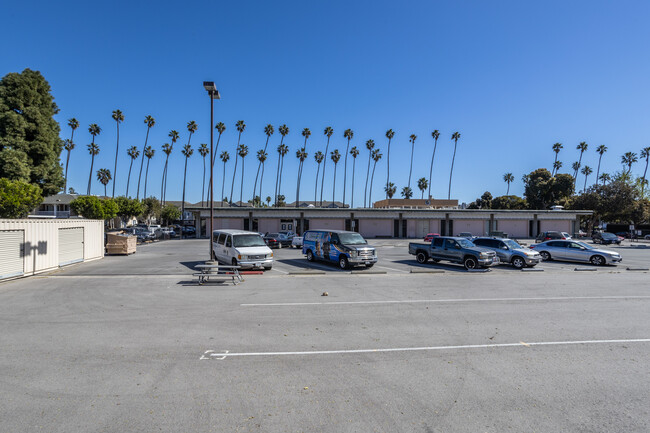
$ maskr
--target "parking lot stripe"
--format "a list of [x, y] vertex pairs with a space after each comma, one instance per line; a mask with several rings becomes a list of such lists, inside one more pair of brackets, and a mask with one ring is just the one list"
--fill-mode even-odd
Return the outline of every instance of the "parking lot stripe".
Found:
[[[358, 349], [334, 350], [300, 351], [274, 352], [252, 352], [228, 353], [228, 351], [221, 353], [210, 353], [210, 358], [221, 359], [236, 357], [271, 356], [323, 355], [343, 354], [381, 353], [396, 352], [427, 351], [459, 350], [472, 349], [520, 347], [549, 346], [610, 344], [650, 343], [650, 338], [644, 339], [629, 339], [595, 340], [559, 341], [539, 342], [533, 342], [525, 343], [521, 342], [513, 343], [505, 343], [441, 346], [408, 347], [394, 348]], [[200, 359], [206, 359], [205, 352]]]
[[582, 300], [607, 300], [630, 299], [649, 299], [650, 295], [632, 295], [628, 296], [604, 296], [582, 297], [531, 297], [491, 298], [443, 299], [421, 300], [391, 300], [369, 301], [342, 301], [320, 302], [305, 302], [283, 303], [254, 303], [240, 304], [241, 307], [280, 306], [304, 306], [327, 305], [356, 305], [391, 304], [414, 303], [452, 303], [475, 302], [508, 302], [517, 301], [521, 302], [530, 301], [559, 301]]

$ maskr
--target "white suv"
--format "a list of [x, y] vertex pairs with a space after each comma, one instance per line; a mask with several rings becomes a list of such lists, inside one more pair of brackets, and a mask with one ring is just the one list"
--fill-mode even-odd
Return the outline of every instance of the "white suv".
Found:
[[212, 246], [213, 258], [222, 263], [230, 265], [235, 265], [250, 269], [251, 268], [270, 270], [273, 264], [273, 253], [264, 241], [263, 237], [258, 233], [240, 230], [226, 229], [214, 230], [212, 236]]

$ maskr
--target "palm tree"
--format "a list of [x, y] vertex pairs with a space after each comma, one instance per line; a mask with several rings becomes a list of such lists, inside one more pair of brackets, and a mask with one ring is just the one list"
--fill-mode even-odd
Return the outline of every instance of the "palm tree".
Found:
[[506, 196], [509, 195], [509, 189], [510, 183], [514, 181], [514, 177], [512, 173], [507, 173], [503, 175], [503, 179], [507, 184], [507, 191]]
[[424, 191], [427, 189], [428, 185], [428, 180], [424, 177], [420, 178], [417, 183], [418, 187], [421, 191], [421, 199], [423, 199]]
[[315, 187], [314, 206], [315, 204], [316, 206], [318, 194], [317, 196], [318, 188], [318, 178], [320, 171], [320, 164], [325, 160], [325, 156], [322, 151], [318, 151], [314, 154], [314, 158], [317, 163], [317, 171], [315, 179]]
[[454, 132], [451, 137], [454, 142], [455, 142], [450, 173], [450, 177], [448, 195], [448, 201], [450, 198], [451, 184], [452, 180], [453, 168], [455, 159], [457, 144], [457, 142], [460, 137], [461, 136], [459, 132]]
[[[117, 109], [112, 112], [112, 119], [116, 121], [117, 133], [117, 139], [115, 159], [114, 168], [114, 172], [112, 172], [117, 180], [117, 163], [119, 147], [119, 127], [120, 123], [124, 121], [124, 116], [121, 110]], [[115, 198], [115, 179], [113, 185], [112, 197]]]
[[90, 195], [91, 187], [92, 173], [94, 162], [94, 158], [99, 152], [99, 146], [93, 142], [87, 146], [88, 150], [91, 155], [91, 162], [89, 178], [88, 186], [87, 191], [87, 195]]
[[166, 175], [169, 157], [174, 147], [168, 143], [164, 143], [162, 147], [162, 151], [166, 154], [166, 159], [164, 165], [162, 178], [161, 183], [161, 204], [165, 205], [164, 204], [165, 195]]
[[390, 147], [391, 141], [395, 134], [395, 132], [391, 129], [389, 129], [385, 134], [385, 135], [388, 139], [387, 161], [387, 175], [386, 186], [384, 189], [386, 193], [386, 198], [390, 198], [388, 196], [388, 192], [390, 189]]
[[347, 143], [344, 162], [344, 174], [343, 197], [343, 207], [345, 207], [345, 204], [346, 200], [345, 200], [347, 184], [347, 157], [349, 150], [349, 145], [350, 141], [353, 137], [354, 133], [351, 129], [346, 129], [344, 132], [343, 136], [347, 139]]
[[203, 170], [202, 191], [202, 197], [201, 201], [203, 205], [204, 200], [205, 186], [205, 173], [206, 169], [205, 160], [206, 156], [208, 156], [210, 152], [210, 150], [207, 145], [208, 144], [202, 143], [198, 149], [199, 154], [200, 154], [203, 159]]
[[601, 175], [600, 173], [599, 179], [603, 184], [603, 185], [611, 181], [611, 176], [607, 173], [602, 173]]
[[372, 199], [371, 201], [374, 179], [374, 175], [377, 163], [381, 158], [382, 154], [380, 153], [380, 149], [374, 149], [372, 152], [372, 158], [374, 162], [373, 164], [373, 168], [371, 177], [369, 193], [368, 198], [368, 206], [372, 208]]
[[[236, 128], [238, 132], [238, 140], [236, 150], [238, 153], [240, 149], [240, 140], [242, 132], [245, 130], [246, 126], [245, 122], [242, 120], [236, 121]], [[233, 180], [231, 186], [231, 190], [229, 200], [229, 205], [232, 206], [232, 198], [234, 190], [234, 184], [236, 176], [237, 168], [237, 157], [235, 157], [235, 165], [233, 175]]]
[[341, 155], [338, 149], [335, 149], [335, 150], [331, 152], [330, 156], [334, 164], [333, 190], [332, 203], [333, 204], [335, 200], [335, 193], [336, 177], [337, 165], [340, 160], [341, 156]]
[[296, 200], [296, 206], [299, 207], [300, 205], [299, 195], [300, 189], [300, 185], [301, 179], [300, 172], [304, 162], [307, 158], [308, 154], [305, 151], [305, 146], [297, 151], [296, 152], [296, 157], [298, 158], [299, 162], [298, 177], [297, 181]]
[[412, 150], [411, 155], [410, 166], [408, 184], [408, 185], [410, 189], [411, 180], [412, 168], [414, 149], [414, 145], [417, 138], [418, 137], [414, 134], [410, 134], [409, 141], [412, 145]]
[[650, 159], [650, 147], [646, 147], [641, 150], [640, 155], [641, 158], [645, 158], [646, 159], [646, 163], [642, 180], [642, 188], [641, 195], [643, 198], [644, 194], [644, 189], [645, 185], [647, 182], [646, 176], [648, 168], [648, 164]]
[[151, 115], [147, 115], [144, 120], [144, 122], [147, 126], [147, 132], [143, 149], [143, 158], [142, 158], [140, 171], [138, 179], [138, 184], [136, 196], [136, 199], [139, 199], [139, 195], [141, 176], [143, 168], [144, 159], [146, 156], [146, 151], [149, 132], [151, 128], [155, 125], [155, 119]]
[[284, 157], [289, 153], [289, 147], [285, 144], [279, 145], [278, 151], [280, 155], [280, 162], [278, 190], [278, 197], [277, 195], [278, 200], [277, 204], [284, 202], [285, 196], [281, 194], [281, 186], [283, 171], [283, 167]]
[[271, 200], [272, 200], [270, 196], [267, 196], [265, 200], [266, 200], [267, 204], [267, 206], [271, 206], [270, 205]]
[[[265, 145], [262, 153], [266, 154], [266, 151], [270, 137], [274, 132], [274, 128], [271, 124], [267, 124], [264, 128], [264, 132], [267, 137]], [[259, 159], [260, 151], [257, 152], [258, 158], [258, 166], [254, 186], [253, 197], [256, 197], [257, 182], [260, 171], [261, 165], [262, 167], [263, 161]], [[261, 182], [260, 184], [260, 199], [261, 197]]]
[[144, 155], [147, 159], [147, 164], [145, 174], [145, 180], [144, 185], [143, 198], [146, 198], [146, 194], [148, 175], [148, 170], [151, 158], [155, 155], [155, 149], [152, 148], [152, 146], [147, 146], [144, 150]]
[[[184, 218], [185, 192], [186, 180], [187, 162], [189, 157], [191, 157], [194, 151], [189, 143], [189, 139], [187, 144], [184, 146], [181, 152], [185, 158], [184, 171], [183, 192], [182, 192], [181, 215], [181, 219], [184, 223]], [[190, 129], [190, 125], [188, 123], [188, 130], [190, 130], [190, 133], [194, 133]], [[181, 234], [181, 240], [182, 238], [182, 232]]]
[[631, 171], [631, 168], [632, 164], [637, 162], [638, 160], [636, 153], [632, 152], [626, 152], [625, 154], [621, 156], [621, 162], [623, 165], [628, 167], [627, 174], [629, 175]]
[[[564, 146], [560, 143], [558, 142], [554, 144], [553, 143], [552, 148], [555, 154], [555, 159], [553, 167], [555, 168], [555, 164], [557, 161], [559, 152], [560, 152], [563, 147]], [[553, 177], [556, 172], [555, 173], [551, 173]]]
[[245, 167], [244, 162], [245, 164], [245, 158], [248, 154], [249, 151], [248, 146], [244, 145], [246, 144], [241, 144], [238, 148], [237, 152], [239, 156], [242, 160], [241, 181], [240, 188], [240, 203], [243, 203], [242, 199], [243, 193], [243, 187], [244, 171]]
[[259, 182], [260, 188], [259, 190], [260, 200], [262, 196], [263, 176], [264, 176], [265, 162], [268, 157], [268, 153], [264, 150], [258, 150], [257, 153], [257, 158], [262, 167], [262, 170], [260, 178], [260, 184]]
[[323, 195], [324, 179], [327, 159], [329, 143], [334, 131], [331, 126], [327, 126], [324, 130], [324, 135], [327, 136], [327, 141], [326, 148], [324, 153], [323, 170], [321, 177], [321, 181], [320, 202], [320, 207], [322, 207], [323, 201]]
[[110, 181], [112, 178], [111, 173], [109, 169], [102, 168], [97, 171], [96, 175], [99, 182], [104, 185], [104, 192], [105, 192], [104, 196], [107, 196], [107, 192], [106, 189], [107, 185]]
[[222, 133], [226, 130], [226, 125], [222, 122], [218, 122], [215, 126], [215, 128], [219, 134], [218, 137], [216, 145], [212, 155], [212, 161], [213, 165], [216, 160], [216, 156], [218, 153], [218, 149]]
[[401, 192], [402, 197], [403, 197], [406, 199], [410, 199], [413, 195], [412, 189], [410, 187], [406, 186], [405, 188], [404, 186]]
[[278, 204], [279, 187], [280, 183], [279, 183], [281, 168], [281, 163], [286, 152], [288, 152], [288, 147], [285, 152], [283, 156], [282, 152], [285, 147], [283, 144], [284, 137], [289, 133], [289, 129], [285, 123], [278, 128], [278, 130], [281, 136], [281, 144], [277, 147], [278, 155], [278, 163], [276, 175], [276, 180], [274, 198], [274, 205], [277, 206]]
[[132, 168], [133, 162], [139, 157], [140, 153], [136, 146], [131, 146], [127, 151], [128, 156], [132, 159], [131, 160], [129, 168], [129, 172], [127, 180], [126, 197], [129, 197], [128, 193], [129, 189], [130, 181], [130, 176]]
[[65, 142], [64, 146], [68, 153], [67, 152], [64, 189], [63, 192], [66, 193], [67, 191], [67, 182], [68, 176], [67, 178], [68, 167], [70, 155], [71, 150], [73, 150], [75, 146], [73, 139], [75, 130], [79, 127], [79, 123], [76, 118], [70, 118], [68, 121], [68, 125], [71, 129], [71, 138]]
[[302, 176], [303, 169], [305, 160], [308, 154], [306, 150], [307, 141], [311, 134], [310, 128], [304, 128], [301, 134], [305, 139], [304, 141], [304, 145], [300, 152], [304, 154], [304, 157], [299, 158], [298, 178], [297, 185], [296, 202], [299, 203], [299, 195]]
[[92, 175], [92, 165], [94, 162], [94, 156], [99, 153], [99, 147], [95, 143], [95, 137], [101, 133], [101, 128], [96, 124], [91, 124], [88, 128], [89, 133], [92, 135], [92, 143], [88, 147], [89, 151], [92, 156], [91, 167], [88, 184], [87, 195], [90, 195]]
[[222, 187], [221, 200], [221, 206], [223, 206], [224, 189], [225, 183], [226, 164], [230, 157], [228, 151], [224, 151], [220, 154], [220, 158], [224, 165], [223, 172]]
[[389, 182], [389, 183], [384, 189], [388, 198], [388, 199], [392, 199], [393, 196], [396, 192], [396, 187], [393, 182]]
[[368, 157], [367, 175], [364, 190], [364, 208], [366, 207], [367, 199], [368, 184], [370, 172], [370, 162], [372, 158], [373, 149], [375, 145], [375, 141], [371, 139], [366, 141], [366, 147], [369, 152]]
[[432, 137], [434, 140], [434, 147], [431, 160], [429, 177], [428, 184], [428, 193], [429, 199], [431, 196], [432, 174], [432, 172], [437, 145], [437, 141], [440, 135], [440, 133], [437, 129], [432, 132]]
[[575, 149], [580, 150], [580, 154], [578, 163], [577, 168], [574, 168], [574, 178], [577, 178], [577, 175], [579, 170], [581, 166], [581, 159], [583, 154], [588, 148], [588, 144], [585, 142], [580, 142]]
[[193, 133], [195, 133], [198, 128], [198, 126], [196, 122], [192, 120], [187, 123], [187, 129], [189, 133], [188, 142], [187, 144], [189, 145], [192, 137]]
[[594, 171], [587, 165], [586, 165], [582, 168], [581, 172], [585, 177], [585, 181], [583, 189], [583, 192], [586, 192], [586, 188], [587, 180], [588, 176]]
[[577, 174], [579, 171], [580, 167], [580, 163], [577, 161], [572, 164], [572, 168], [574, 171], [574, 178], [573, 182], [574, 186], [574, 190], [576, 188]]
[[558, 173], [559, 170], [562, 166], [563, 165], [561, 161], [555, 161], [553, 164], [553, 170], [555, 174], [553, 176]]
[[607, 146], [603, 145], [599, 145], [596, 150], [599, 155], [598, 165], [597, 169], [596, 178], [596, 184], [598, 183], [600, 166], [601, 164], [601, 160], [604, 153], [608, 150]]
[[161, 201], [164, 206], [166, 199], [166, 186], [167, 182], [168, 162], [169, 155], [172, 151], [175, 143], [179, 138], [179, 133], [175, 130], [171, 130], [168, 135], [171, 141], [171, 145], [167, 152], [164, 150], [167, 156], [164, 167], [163, 178], [163, 185], [161, 185]]
[[355, 174], [356, 158], [358, 157], [359, 153], [359, 151], [355, 145], [350, 151], [349, 153], [352, 155], [353, 159], [353, 163], [352, 182], [351, 205], [350, 207], [353, 208], [354, 202], [354, 194]]

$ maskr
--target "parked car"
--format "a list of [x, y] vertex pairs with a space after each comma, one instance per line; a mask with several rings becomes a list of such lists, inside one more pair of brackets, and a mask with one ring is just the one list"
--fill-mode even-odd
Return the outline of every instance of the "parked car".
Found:
[[437, 237], [441, 235], [438, 233], [429, 233], [424, 237], [423, 241], [427, 242], [431, 242], [434, 237]]
[[285, 234], [275, 233], [267, 233], [263, 238], [267, 245], [271, 248], [278, 248], [287, 247], [291, 246], [291, 240]]
[[183, 235], [183, 236], [190, 237], [194, 237], [196, 234], [196, 228], [193, 226], [183, 226], [181, 230]]
[[547, 231], [539, 234], [536, 239], [537, 242], [543, 242], [549, 240], [557, 239], [566, 240], [568, 235], [562, 232], [556, 231]]
[[629, 232], [617, 232], [616, 235], [625, 239], [627, 239], [631, 237], [631, 233]]
[[565, 232], [561, 232], [561, 233], [564, 237], [564, 239], [568, 240], [572, 240], [572, 238], [569, 233]]
[[595, 244], [601, 244], [606, 245], [610, 244], [615, 243], [620, 245], [623, 239], [615, 234], [607, 232], [596, 232], [592, 237], [592, 242]]
[[527, 266], [532, 267], [536, 266], [542, 259], [539, 253], [523, 247], [512, 239], [498, 238], [479, 237], [471, 241], [477, 246], [489, 249], [495, 251], [501, 263], [510, 264], [516, 268], [521, 269]]
[[291, 243], [292, 248], [302, 248], [303, 246], [303, 237], [301, 236], [293, 236], [292, 241], [292, 245]]
[[365, 265], [366, 268], [371, 268], [377, 261], [376, 249], [368, 244], [366, 240], [357, 232], [334, 230], [309, 230], [304, 233], [303, 240], [303, 252], [306, 256], [308, 261], [322, 260], [337, 263], [341, 269], [347, 269], [351, 266], [360, 266]]
[[471, 234], [472, 233], [466, 232], [462, 232], [456, 237], [461, 237], [471, 241], [476, 238], [476, 237]]
[[161, 231], [163, 236], [172, 238], [176, 236], [176, 233], [173, 228], [169, 227], [165, 227], [161, 229]]
[[650, 240], [650, 234], [646, 234], [648, 235], [645, 235], [644, 239], [649, 240]]
[[469, 270], [497, 265], [500, 261], [497, 255], [494, 251], [474, 245], [471, 241], [460, 237], [436, 237], [429, 243], [409, 243], [409, 254], [415, 255], [418, 263], [425, 264], [431, 259], [436, 263], [442, 260], [462, 264]]
[[277, 233], [284, 235], [288, 238], [291, 239], [296, 235], [293, 231], [282, 230]]
[[226, 229], [214, 230], [212, 234], [212, 247], [213, 259], [226, 264], [240, 266], [245, 269], [256, 268], [272, 269], [273, 261], [273, 253], [258, 233], [240, 230]]
[[138, 241], [142, 242], [155, 240], [156, 236], [147, 229], [139, 227], [133, 227], [131, 228], [124, 229], [127, 233], [132, 234], [136, 236]]
[[583, 242], [577, 241], [555, 240], [534, 244], [529, 247], [539, 252], [543, 260], [547, 261], [555, 259], [560, 260], [580, 262], [589, 262], [595, 265], [615, 264], [621, 262], [622, 258], [618, 252], [593, 247]]

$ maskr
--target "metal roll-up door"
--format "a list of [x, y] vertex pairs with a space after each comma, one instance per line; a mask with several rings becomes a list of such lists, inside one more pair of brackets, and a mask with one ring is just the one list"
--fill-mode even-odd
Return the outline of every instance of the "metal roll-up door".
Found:
[[24, 230], [11, 230], [9, 231], [0, 231], [0, 279], [24, 275], [24, 256], [23, 252], [24, 246]]
[[82, 226], [78, 228], [63, 228], [59, 229], [59, 266], [62, 266], [82, 261], [84, 257], [83, 251], [84, 247], [84, 231]]

